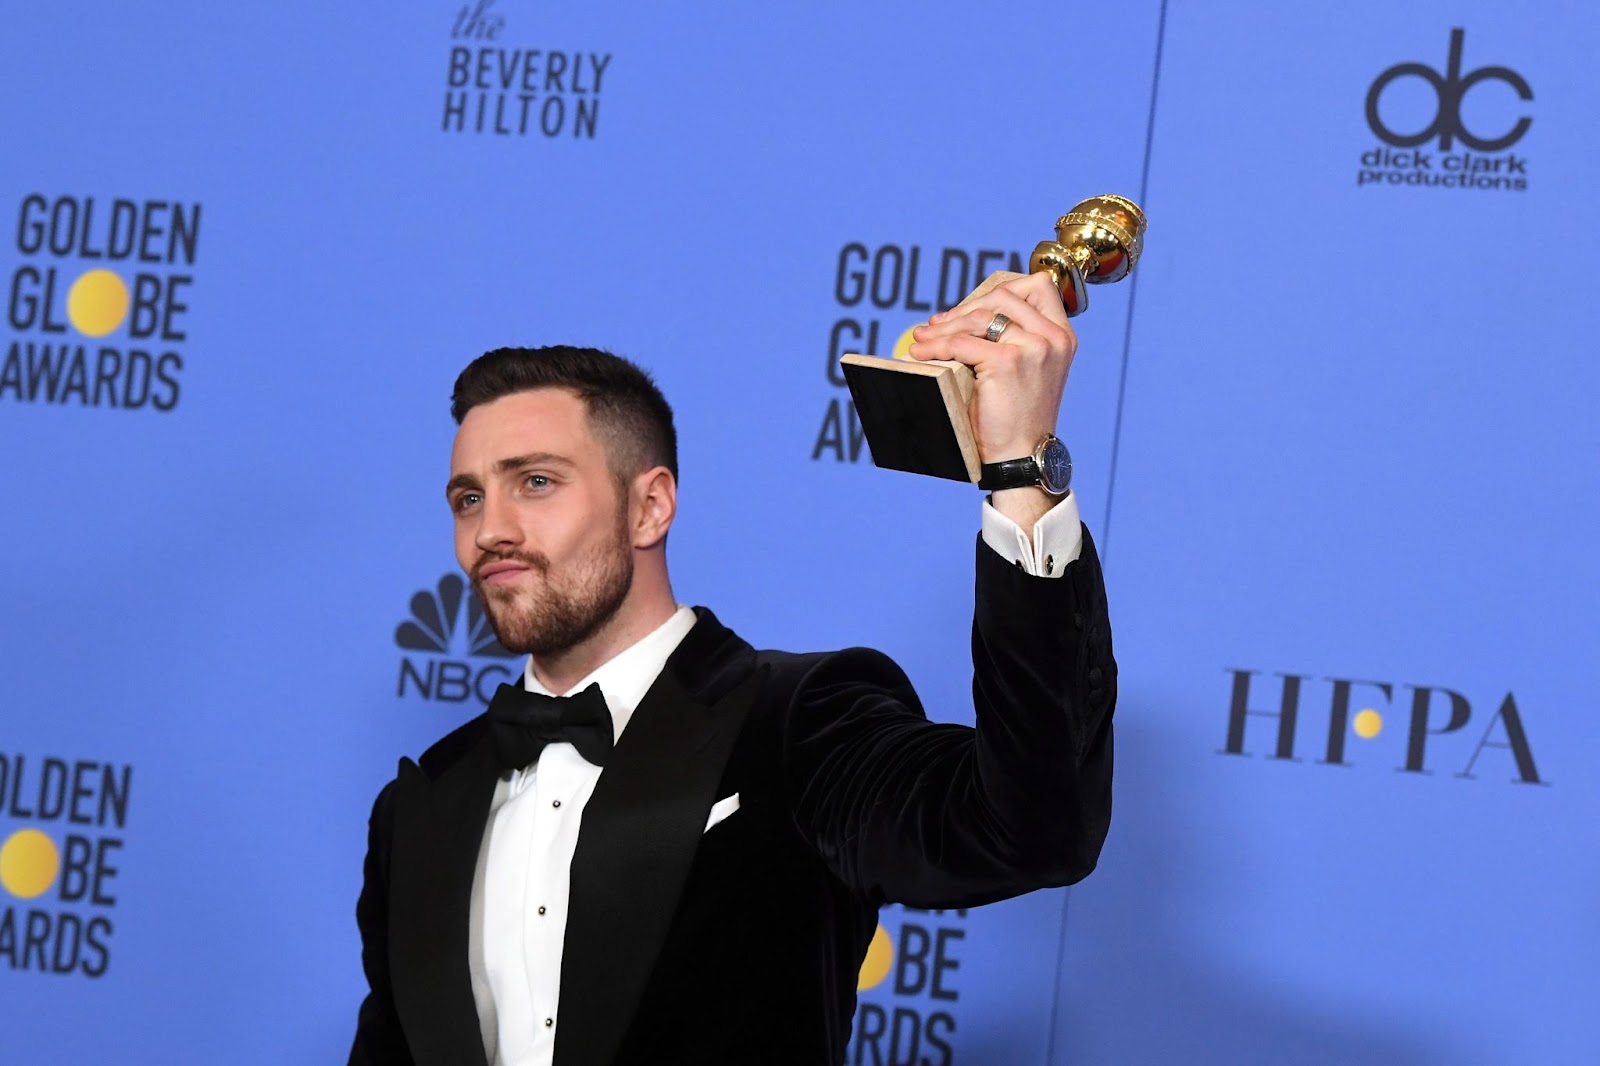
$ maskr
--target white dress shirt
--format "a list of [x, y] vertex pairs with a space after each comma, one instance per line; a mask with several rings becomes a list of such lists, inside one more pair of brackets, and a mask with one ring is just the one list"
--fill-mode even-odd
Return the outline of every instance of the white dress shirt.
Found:
[[[547, 744], [534, 764], [496, 783], [480, 848], [470, 902], [469, 969], [486, 1056], [491, 1066], [551, 1066], [558, 1018], [559, 983], [570, 888], [570, 867], [577, 843], [582, 812], [602, 771], [579, 756], [570, 743]], [[613, 719], [614, 735], [620, 738], [640, 701], [697, 619], [691, 608], [681, 605], [661, 626], [571, 687], [574, 693], [598, 683]], [[1030, 574], [1057, 577], [1081, 551], [1081, 530], [1075, 497], [1069, 494], [1036, 524], [1031, 537], [985, 501], [981, 535], [992, 549]], [[550, 695], [535, 676], [530, 659], [524, 670], [525, 688]], [[713, 822], [737, 809], [737, 797], [728, 797], [711, 813]]]

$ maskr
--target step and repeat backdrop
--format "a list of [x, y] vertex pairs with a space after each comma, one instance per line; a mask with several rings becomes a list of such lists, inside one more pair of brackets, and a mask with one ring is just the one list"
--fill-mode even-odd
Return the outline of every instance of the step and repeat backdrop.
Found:
[[0, 271], [6, 311], [0, 338], [0, 1062], [29, 1064], [342, 1062], [363, 988], [353, 915], [370, 801], [397, 763], [470, 716], [521, 663], [496, 655], [455, 569], [446, 504], [450, 384], [470, 357], [507, 343], [604, 345], [651, 368], [676, 406], [685, 449], [674, 588], [763, 647], [880, 646], [905, 664], [936, 718], [970, 720], [967, 646], [976, 491], [873, 468], [836, 362], [848, 350], [890, 354], [911, 327], [997, 269], [1015, 269], [1071, 203], [1107, 191], [1139, 199], [1151, 217], [1145, 256], [1131, 281], [1093, 291], [1059, 429], [1077, 459], [1076, 494], [1106, 559], [1121, 678], [1115, 820], [1100, 869], [1083, 885], [960, 913], [887, 908], [866, 966], [847, 1061], [855, 1066], [1174, 1063], [1505, 1064], [1600, 1063], [1600, 749], [1593, 665], [1600, 634], [1600, 302], [1596, 302], [1600, 14], [1580, 2], [1268, 3], [1138, 0], [1117, 6], [587, 4], [566, 0], [12, 5], [0, 30]]

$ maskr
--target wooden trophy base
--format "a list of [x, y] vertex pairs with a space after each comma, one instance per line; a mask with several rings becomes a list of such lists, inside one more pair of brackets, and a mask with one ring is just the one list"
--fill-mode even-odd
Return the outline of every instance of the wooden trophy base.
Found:
[[970, 368], [958, 362], [891, 359], [848, 353], [840, 361], [875, 466], [973, 483], [981, 478], [981, 463], [968, 414], [975, 378]]

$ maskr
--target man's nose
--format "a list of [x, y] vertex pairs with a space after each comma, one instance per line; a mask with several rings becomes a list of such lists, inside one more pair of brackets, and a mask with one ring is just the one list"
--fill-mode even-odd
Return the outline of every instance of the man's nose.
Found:
[[479, 510], [479, 520], [474, 539], [476, 546], [483, 551], [500, 551], [520, 545], [523, 539], [512, 503], [498, 492], [490, 492], [485, 495]]

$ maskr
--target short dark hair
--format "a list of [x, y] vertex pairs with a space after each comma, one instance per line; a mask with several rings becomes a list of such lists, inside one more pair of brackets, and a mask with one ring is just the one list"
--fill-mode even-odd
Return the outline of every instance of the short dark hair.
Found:
[[643, 470], [662, 465], [678, 478], [677, 443], [671, 407], [649, 374], [628, 360], [599, 349], [555, 345], [535, 348], [499, 348], [474, 359], [459, 375], [453, 389], [451, 414], [458, 426], [471, 408], [516, 393], [550, 388], [573, 390], [584, 403], [590, 424], [606, 448], [613, 475], [622, 483]]

